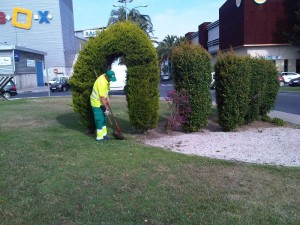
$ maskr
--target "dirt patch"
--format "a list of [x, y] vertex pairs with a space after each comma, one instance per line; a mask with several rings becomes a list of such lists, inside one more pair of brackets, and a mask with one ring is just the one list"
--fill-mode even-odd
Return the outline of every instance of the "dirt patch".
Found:
[[[144, 139], [150, 139], [161, 138], [167, 136], [178, 136], [184, 134], [188, 134], [179, 129], [178, 129], [172, 132], [167, 132], [165, 128], [165, 126], [166, 122], [164, 121], [158, 124], [157, 128], [152, 129], [144, 133], [145, 134], [138, 135], [139, 138], [143, 140]], [[240, 131], [255, 130], [255, 129], [259, 132], [264, 129], [267, 128], [273, 128], [280, 127], [277, 125], [269, 122], [259, 121], [255, 121], [250, 124], [245, 125], [238, 127], [236, 131], [238, 132]], [[209, 121], [208, 119], [208, 124], [202, 129], [198, 131], [200, 132], [223, 132], [221, 127], [219, 125], [215, 119], [210, 119]], [[282, 127], [288, 127], [292, 128], [295, 126], [288, 124], [287, 124]]]

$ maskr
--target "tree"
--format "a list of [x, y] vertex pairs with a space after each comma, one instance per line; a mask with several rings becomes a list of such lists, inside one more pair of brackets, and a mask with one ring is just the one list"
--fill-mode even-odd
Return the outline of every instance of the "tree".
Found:
[[159, 42], [157, 48], [156, 48], [159, 60], [161, 62], [168, 60], [170, 60], [172, 55], [173, 49], [181, 43], [181, 42], [186, 41], [186, 38], [184, 37], [178, 37], [174, 35], [169, 35], [165, 37], [162, 42]]
[[[134, 8], [130, 10], [127, 16], [127, 20], [131, 21], [136, 24], [144, 31], [145, 31], [149, 38], [151, 33], [153, 36], [153, 24], [152, 24], [150, 16], [148, 15], [141, 14], [136, 8]], [[108, 27], [113, 24], [117, 23], [119, 21], [125, 21], [126, 19], [126, 13], [127, 8], [125, 7], [119, 7], [119, 9], [117, 10], [112, 10], [111, 12], [111, 16], [109, 19], [107, 27], [108, 25]]]
[[286, 30], [285, 35], [287, 41], [296, 46], [300, 46], [300, 2], [296, 0], [291, 0], [289, 1], [290, 5], [290, 9], [289, 7], [287, 11], [288, 11], [287, 15], [291, 15], [289, 16], [289, 20], [291, 23], [291, 27]]

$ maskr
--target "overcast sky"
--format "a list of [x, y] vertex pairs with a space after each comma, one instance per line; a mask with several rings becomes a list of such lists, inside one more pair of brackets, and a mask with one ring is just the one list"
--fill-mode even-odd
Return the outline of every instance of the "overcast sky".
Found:
[[[158, 38], [158, 41], [162, 41], [165, 36], [170, 35], [183, 36], [188, 32], [193, 32], [197, 31], [199, 25], [204, 22], [213, 22], [218, 20], [219, 9], [227, 0], [134, 0], [126, 5], [130, 9], [135, 7], [148, 4], [148, 7], [139, 8], [139, 11], [143, 14], [149, 15], [152, 21], [154, 28], [154, 36]], [[83, 0], [73, 0], [73, 10], [74, 14], [75, 30], [89, 29], [106, 26], [112, 9], [117, 9], [112, 6], [112, 4], [123, 5], [117, 1], [119, 0], [91, 0], [87, 1]]]

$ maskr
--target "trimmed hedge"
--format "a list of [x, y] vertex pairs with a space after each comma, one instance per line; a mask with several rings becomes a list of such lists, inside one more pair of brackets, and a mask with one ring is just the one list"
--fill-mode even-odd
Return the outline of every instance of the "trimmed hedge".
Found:
[[265, 74], [263, 83], [260, 84], [264, 86], [263, 90], [261, 102], [259, 109], [260, 116], [266, 116], [269, 111], [274, 107], [276, 101], [276, 97], [278, 93], [279, 89], [279, 85], [277, 80], [278, 76], [278, 72], [275, 65], [274, 65], [272, 61], [265, 60], [261, 59], [262, 66], [265, 68]]
[[271, 62], [263, 59], [238, 56], [232, 51], [224, 54], [219, 52], [217, 61], [215, 65], [216, 79], [216, 96], [219, 120], [219, 124], [224, 131], [228, 131], [235, 130], [240, 125], [265, 117], [274, 105], [279, 88], [277, 80], [277, 71], [275, 65]]
[[175, 90], [178, 92], [187, 91], [188, 100], [190, 107], [190, 112], [187, 112], [186, 121], [183, 125], [183, 130], [189, 132], [197, 131], [207, 125], [209, 115], [211, 111], [212, 105], [212, 101], [210, 93], [211, 71], [210, 55], [205, 49], [200, 46], [195, 46], [188, 43], [183, 42], [177, 47], [173, 50], [172, 57], [172, 71], [173, 73]]
[[218, 112], [219, 120], [219, 124], [224, 131], [234, 130], [239, 125], [243, 124], [248, 111], [249, 105], [250, 79], [250, 75], [251, 69], [245, 58], [240, 56], [235, 55], [233, 52], [225, 53], [227, 54], [218, 53], [218, 59], [215, 65], [215, 70], [216, 76], [215, 80], [216, 88], [216, 97]]
[[250, 101], [249, 110], [246, 119], [248, 123], [261, 118], [266, 115], [271, 110], [275, 103], [277, 94], [279, 89], [279, 86], [277, 80], [278, 73], [274, 64], [270, 61], [262, 59], [256, 58], [251, 58], [249, 62], [251, 69], [251, 78], [250, 97], [249, 95]]
[[97, 37], [88, 41], [81, 51], [74, 67], [74, 72], [70, 80], [72, 86], [73, 106], [74, 110], [80, 114], [83, 122], [89, 129], [95, 129], [93, 115], [90, 104], [90, 96], [95, 78], [94, 69], [100, 75], [110, 68], [112, 62], [119, 57], [123, 57], [125, 63], [127, 67], [127, 74], [126, 97], [130, 123], [139, 130], [144, 131], [148, 130], [157, 126], [158, 120], [159, 98], [159, 72], [158, 61], [156, 51], [151, 41], [147, 36], [145, 32], [140, 29], [137, 25], [127, 21], [114, 24], [104, 31], [99, 33]]

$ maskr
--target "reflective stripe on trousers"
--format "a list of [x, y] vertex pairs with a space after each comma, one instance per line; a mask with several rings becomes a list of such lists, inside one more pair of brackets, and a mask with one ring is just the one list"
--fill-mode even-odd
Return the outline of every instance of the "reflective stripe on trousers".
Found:
[[97, 135], [96, 140], [103, 140], [104, 136], [108, 135], [107, 134], [107, 130], [106, 126], [103, 126], [102, 129], [97, 129]]
[[92, 107], [92, 108], [94, 114], [94, 118], [95, 124], [97, 131], [97, 140], [102, 140], [104, 136], [108, 135], [107, 134], [106, 119], [105, 115], [103, 111], [100, 107]]

